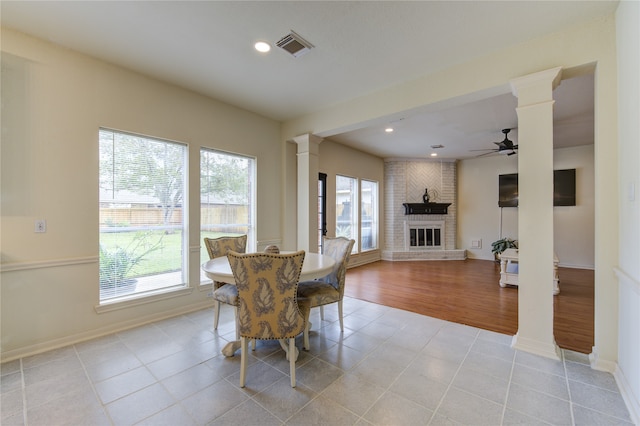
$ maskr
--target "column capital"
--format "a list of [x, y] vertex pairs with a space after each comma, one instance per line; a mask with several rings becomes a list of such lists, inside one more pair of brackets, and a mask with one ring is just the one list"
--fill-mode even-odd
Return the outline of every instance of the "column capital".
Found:
[[297, 154], [308, 152], [317, 155], [319, 152], [319, 145], [324, 139], [318, 136], [309, 133], [294, 137], [292, 140], [297, 144]]
[[510, 80], [510, 83], [513, 95], [518, 98], [518, 106], [530, 105], [541, 102], [548, 101], [553, 99], [552, 93], [555, 88], [560, 84], [562, 72], [562, 67], [558, 67], [538, 72]]

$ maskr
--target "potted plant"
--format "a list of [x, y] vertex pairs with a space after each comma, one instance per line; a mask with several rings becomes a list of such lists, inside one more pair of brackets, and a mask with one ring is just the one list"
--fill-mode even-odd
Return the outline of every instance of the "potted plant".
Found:
[[154, 244], [148, 244], [149, 233], [137, 233], [131, 242], [125, 247], [116, 246], [114, 249], [108, 250], [101, 246], [99, 250], [99, 273], [101, 297], [118, 295], [135, 291], [136, 283], [136, 279], [129, 276], [132, 269], [144, 259], [146, 255], [162, 247], [162, 237]]
[[499, 257], [501, 253], [510, 248], [518, 248], [517, 244], [517, 240], [505, 237], [491, 243], [492, 248], [492, 252], [494, 255], [496, 261], [499, 261]]

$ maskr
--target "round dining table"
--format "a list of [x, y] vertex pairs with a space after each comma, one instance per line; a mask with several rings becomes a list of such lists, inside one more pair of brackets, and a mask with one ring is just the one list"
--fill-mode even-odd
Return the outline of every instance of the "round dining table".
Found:
[[[335, 264], [335, 260], [329, 256], [317, 253], [306, 252], [300, 276], [299, 281], [307, 281], [323, 277], [329, 274], [332, 270]], [[227, 256], [217, 257], [202, 264], [202, 269], [207, 276], [214, 281], [232, 284], [235, 284], [235, 282]], [[232, 341], [223, 348], [222, 353], [226, 356], [233, 356], [236, 351], [240, 348], [240, 341]], [[288, 349], [281, 343], [284, 350]], [[280, 253], [293, 253], [284, 251]]]
[[[307, 281], [323, 277], [329, 274], [332, 270], [335, 264], [335, 260], [329, 256], [317, 253], [306, 252], [299, 281]], [[227, 257], [223, 256], [208, 261], [202, 264], [202, 269], [206, 275], [214, 281], [236, 284]], [[283, 254], [293, 252], [280, 252]]]

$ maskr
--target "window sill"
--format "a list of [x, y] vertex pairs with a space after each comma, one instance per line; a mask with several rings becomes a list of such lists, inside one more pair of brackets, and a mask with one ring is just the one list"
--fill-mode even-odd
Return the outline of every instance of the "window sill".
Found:
[[159, 301], [192, 294], [194, 288], [186, 287], [181, 287], [177, 289], [165, 289], [152, 293], [148, 293], [123, 297], [106, 301], [94, 307], [95, 311], [99, 314], [115, 311], [141, 305], [152, 303]]

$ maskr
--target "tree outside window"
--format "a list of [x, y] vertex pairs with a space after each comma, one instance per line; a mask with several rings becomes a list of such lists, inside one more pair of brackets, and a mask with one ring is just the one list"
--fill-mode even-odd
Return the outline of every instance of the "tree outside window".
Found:
[[[203, 242], [203, 237], [214, 238], [225, 236], [236, 236], [247, 234], [247, 251], [255, 251], [255, 159], [249, 157], [203, 148], [200, 152], [200, 190], [201, 212], [201, 233], [200, 237], [201, 247], [201, 264], [208, 259], [208, 254]], [[201, 271], [201, 283], [210, 281]]]
[[99, 133], [99, 193], [100, 271], [99, 276], [101, 301], [146, 294], [173, 287], [183, 287], [186, 280], [183, 275], [186, 249], [184, 236], [186, 211], [184, 202], [187, 147], [183, 144], [118, 132], [102, 128]]

